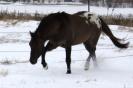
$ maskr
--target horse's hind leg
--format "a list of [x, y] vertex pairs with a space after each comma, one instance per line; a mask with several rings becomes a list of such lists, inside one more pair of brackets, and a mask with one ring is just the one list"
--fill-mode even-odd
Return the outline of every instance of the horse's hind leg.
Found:
[[67, 74], [71, 74], [71, 46], [66, 48], [65, 47], [66, 53], [66, 58], [67, 70]]
[[91, 56], [90, 54], [86, 61], [85, 66], [85, 68], [83, 69], [88, 70], [89, 68]]
[[84, 43], [85, 47], [90, 54], [89, 55], [89, 56], [86, 61], [85, 66], [85, 70], [88, 70], [89, 68], [90, 59], [92, 58], [94, 65], [97, 66], [96, 55], [95, 54], [96, 46], [94, 44], [93, 47], [90, 43], [89, 45], [86, 41], [86, 43]]

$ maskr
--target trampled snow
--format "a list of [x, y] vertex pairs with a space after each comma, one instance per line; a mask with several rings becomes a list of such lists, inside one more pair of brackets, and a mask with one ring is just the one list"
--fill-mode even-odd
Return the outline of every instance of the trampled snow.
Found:
[[[88, 52], [87, 52], [82, 44], [74, 46], [73, 45], [72, 54], [72, 74], [66, 74], [65, 52], [65, 50], [64, 49], [60, 47], [46, 54], [46, 60], [48, 64], [48, 70], [44, 70], [41, 65], [41, 59], [39, 58], [38, 62], [36, 65], [32, 65], [27, 61], [29, 61], [30, 49], [29, 44], [30, 38], [29, 31], [34, 31], [38, 25], [39, 21], [29, 21], [25, 22], [21, 21], [15, 24], [16, 25], [11, 25], [10, 22], [6, 22], [0, 21], [0, 88], [40, 88], [44, 87], [45, 88], [133, 88], [133, 34], [133, 28], [131, 27], [126, 27], [114, 25], [110, 25], [110, 27], [115, 36], [120, 37], [118, 38], [123, 38], [127, 41], [131, 41], [128, 49], [121, 50], [114, 46], [109, 38], [105, 35], [101, 35], [101, 36], [98, 43], [96, 52], [98, 63], [98, 67], [94, 67], [92, 62], [91, 60], [91, 65], [89, 70], [87, 71], [84, 70], [84, 66], [86, 59], [88, 56]], [[72, 9], [71, 12], [75, 12]]]

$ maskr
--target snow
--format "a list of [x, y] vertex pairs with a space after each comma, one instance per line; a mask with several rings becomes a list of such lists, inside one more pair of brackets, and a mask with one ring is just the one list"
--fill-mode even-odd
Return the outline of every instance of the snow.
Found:
[[[19, 22], [15, 25], [8, 25], [8, 28], [7, 25], [8, 23], [1, 21], [0, 24], [0, 38], [2, 38], [8, 40], [8, 42], [5, 42], [5, 40], [0, 39], [0, 62], [5, 61], [9, 61], [13, 63], [5, 64], [0, 63], [0, 88], [30, 88], [28, 87], [35, 88], [41, 87], [52, 88], [63, 88], [61, 87], [68, 88], [66, 87], [73, 88], [89, 88], [87, 87], [96, 88], [125, 88], [132, 88], [133, 86], [132, 81], [133, 83], [133, 68], [132, 70], [133, 64], [132, 65], [133, 59], [133, 51], [132, 46], [133, 42], [131, 38], [133, 38], [133, 31], [132, 33], [133, 28], [126, 27], [126, 30], [122, 30], [122, 26], [110, 25], [110, 27], [115, 35], [121, 37], [119, 38], [127, 37], [128, 41], [130, 41], [130, 45], [128, 49], [122, 50], [121, 50], [117, 48], [112, 44], [111, 40], [106, 37], [107, 36], [102, 36], [99, 40], [96, 53], [98, 61], [98, 68], [94, 68], [92, 61], [91, 62], [91, 66], [89, 70], [87, 71], [84, 70], [84, 66], [87, 56], [88, 58], [88, 54], [87, 52], [82, 44], [80, 45], [73, 46], [72, 57], [72, 74], [69, 75], [65, 74], [66, 70], [65, 57], [65, 52], [63, 48], [58, 48], [50, 52], [48, 52], [46, 56], [49, 68], [48, 70], [44, 70], [41, 65], [40, 62], [40, 58], [36, 65], [32, 65], [28, 62], [29, 58], [30, 50], [28, 43], [30, 39], [29, 31], [34, 31], [36, 28], [39, 22], [35, 21], [21, 22]], [[16, 39], [20, 41], [12, 41]]]
[[[56, 12], [60, 12], [64, 11], [68, 13], [74, 13], [78, 11], [88, 11], [88, 6], [86, 5], [34, 5], [30, 4], [32, 5], [24, 4], [4, 4], [6, 5], [0, 4], [0, 9], [1, 11], [5, 11], [5, 10], [9, 12], [15, 12], [30, 13], [37, 13], [35, 12], [42, 14], [47, 14]], [[106, 10], [108, 9], [104, 7], [99, 7], [91, 6], [90, 9], [91, 12], [101, 15], [107, 15], [107, 12], [109, 13], [108, 14], [113, 15], [118, 15], [122, 14], [123, 15], [127, 15], [125, 16], [133, 14], [133, 9], [131, 8], [115, 8], [113, 12], [112, 11], [113, 8], [110, 8], [109, 11]]]
[[[124, 50], [119, 49], [113, 45], [110, 39], [106, 36], [101, 35], [100, 39], [99, 39], [96, 52], [98, 63], [98, 67], [94, 67], [92, 61], [91, 62], [90, 70], [86, 71], [84, 69], [85, 62], [88, 56], [88, 52], [87, 52], [82, 44], [74, 46], [73, 45], [72, 54], [72, 74], [65, 74], [66, 70], [65, 55], [65, 50], [62, 48], [58, 48], [46, 54], [46, 60], [48, 64], [48, 70], [44, 70], [41, 65], [41, 60], [39, 59], [38, 63], [35, 65], [31, 65], [28, 60], [29, 60], [30, 50], [29, 44], [30, 38], [29, 31], [34, 31], [38, 25], [39, 23], [38, 21], [34, 21], [30, 20], [32, 21], [22, 21], [18, 22], [14, 25], [10, 24], [10, 22], [0, 21], [0, 88], [39, 88], [43, 87], [48, 88], [133, 88], [133, 63], [132, 65], [133, 59], [133, 28], [131, 27], [126, 27], [115, 25], [109, 25], [114, 35], [120, 38], [124, 38], [128, 41], [130, 41], [130, 44], [128, 49], [122, 49]], [[41, 11], [45, 11], [47, 13], [46, 9], [42, 10], [45, 6], [35, 6], [34, 11], [38, 8], [41, 8]], [[77, 11], [76, 7], [74, 5], [71, 10], [66, 10], [71, 13]], [[17, 7], [17, 6], [10, 5], [10, 10], [12, 8], [20, 10], [20, 8], [22, 5]], [[1, 7], [8, 7], [9, 5], [5, 6], [6, 5], [0, 5], [1, 9], [4, 9]], [[34, 6], [28, 6], [27, 4], [27, 8], [32, 9], [33, 7]], [[60, 8], [56, 10], [60, 10], [66, 7], [64, 6], [63, 8], [59, 7], [56, 8]], [[23, 10], [25, 10], [26, 6], [23, 6]], [[101, 11], [99, 8], [95, 7], [92, 8], [96, 8]], [[50, 6], [49, 8], [53, 8], [54, 7]], [[67, 5], [66, 8], [70, 8]], [[124, 14], [129, 14], [125, 12], [124, 12]], [[83, 10], [82, 8], [78, 10]], [[99, 12], [102, 14], [103, 10], [102, 12]], [[49, 11], [50, 12], [53, 10]]]

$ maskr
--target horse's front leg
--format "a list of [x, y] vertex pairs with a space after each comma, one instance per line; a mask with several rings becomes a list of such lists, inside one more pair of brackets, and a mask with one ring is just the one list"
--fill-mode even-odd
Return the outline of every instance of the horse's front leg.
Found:
[[66, 58], [67, 70], [67, 74], [71, 74], [71, 46], [66, 48], [65, 47], [66, 53]]
[[48, 67], [48, 66], [45, 60], [45, 56], [47, 51], [50, 51], [54, 49], [59, 45], [55, 44], [54, 44], [50, 42], [48, 42], [46, 46], [46, 47], [43, 48], [42, 59], [42, 64], [43, 66], [47, 71]]
[[43, 48], [42, 57], [42, 62], [41, 62], [43, 66], [43, 68], [47, 70], [48, 68], [48, 66], [45, 60], [45, 57], [47, 50], [44, 46]]

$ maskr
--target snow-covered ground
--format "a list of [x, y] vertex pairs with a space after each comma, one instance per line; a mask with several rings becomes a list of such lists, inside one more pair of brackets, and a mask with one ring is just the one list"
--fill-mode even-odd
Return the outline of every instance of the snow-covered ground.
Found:
[[[69, 74], [65, 74], [66, 70], [65, 57], [65, 52], [63, 48], [58, 48], [52, 51], [47, 53], [46, 58], [49, 68], [47, 71], [43, 69], [40, 63], [40, 58], [36, 65], [32, 65], [27, 61], [29, 60], [30, 48], [28, 44], [30, 40], [29, 30], [30, 31], [34, 31], [38, 25], [39, 21], [28, 21], [24, 22], [22, 21], [18, 22], [15, 24], [9, 21], [8, 22], [0, 21], [0, 88], [43, 88], [41, 87], [48, 88], [133, 88], [133, 28], [131, 27], [125, 27], [113, 25], [109, 25], [112, 31], [116, 36], [120, 38], [124, 38], [128, 41], [130, 41], [130, 45], [128, 49], [122, 50], [119, 49], [113, 45], [110, 39], [106, 36], [101, 36], [98, 43], [96, 53], [98, 61], [98, 66], [96, 69], [93, 65], [92, 61], [91, 60], [91, 65], [89, 70], [88, 71], [84, 71], [84, 67], [85, 61], [88, 56], [88, 52], [87, 52], [82, 44], [74, 46], [73, 45], [72, 56], [72, 74], [68, 75]], [[22, 12], [33, 13], [37, 11], [40, 13], [48, 13], [60, 11], [65, 11], [69, 13], [75, 13], [75, 12], [83, 10], [87, 10], [87, 6], [74, 6], [62, 5], [58, 6], [54, 5], [50, 6], [29, 5], [12, 4], [10, 5], [0, 5], [0, 9], [2, 10], [7, 9], [10, 11], [14, 11], [14, 10]], [[114, 13], [118, 14], [122, 13], [124, 15], [133, 14], [133, 10], [132, 8], [128, 8], [124, 9], [117, 8], [114, 12]], [[107, 13], [106, 8], [98, 7], [91, 7], [91, 11], [95, 12], [99, 14], [105, 14]]]
[[66, 70], [65, 57], [65, 53], [64, 49], [59, 47], [55, 50], [48, 52], [46, 56], [49, 68], [47, 71], [43, 69], [40, 63], [40, 59], [36, 65], [32, 65], [27, 61], [29, 60], [30, 48], [28, 44], [30, 39], [29, 31], [34, 31], [36, 28], [39, 22], [35, 21], [19, 22], [12, 26], [9, 22], [5, 22], [1, 21], [0, 24], [0, 78], [0, 88], [38, 88], [42, 87], [51, 88], [133, 88], [133, 55], [133, 28], [116, 26], [114, 25], [110, 25], [110, 27], [115, 35], [121, 38], [126, 38], [128, 42], [129, 41], [130, 41], [130, 45], [128, 49], [122, 50], [119, 49], [114, 46], [110, 40], [105, 36], [101, 36], [101, 37], [98, 43], [96, 54], [97, 54], [98, 64], [99, 64], [98, 68], [93, 67], [93, 65], [91, 61], [91, 66], [89, 70], [88, 71], [84, 71], [84, 67], [85, 61], [88, 55], [88, 54], [83, 45], [81, 44], [82, 45], [73, 46], [72, 57], [72, 74], [69, 75], [65, 74]]

